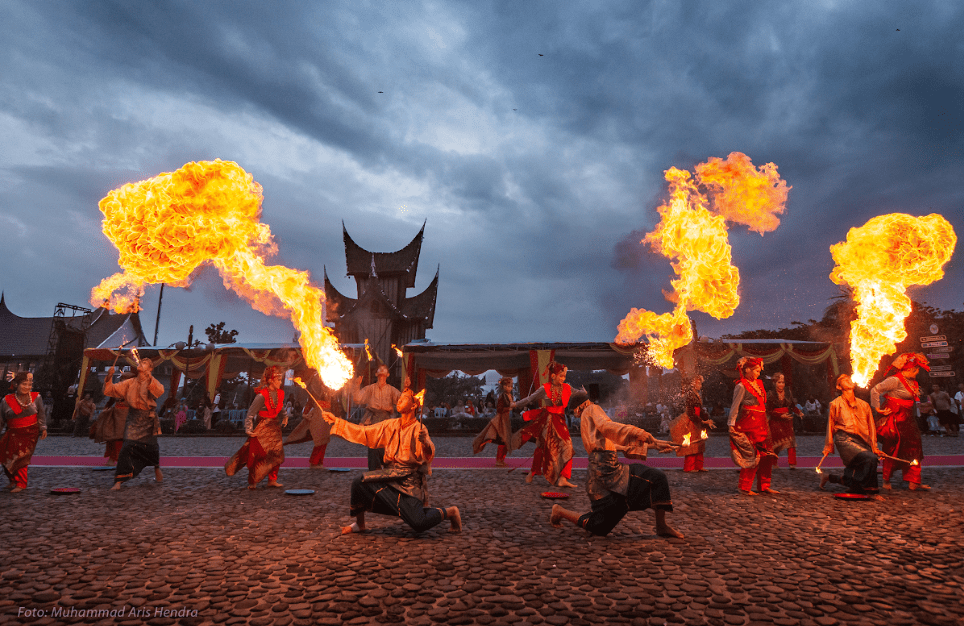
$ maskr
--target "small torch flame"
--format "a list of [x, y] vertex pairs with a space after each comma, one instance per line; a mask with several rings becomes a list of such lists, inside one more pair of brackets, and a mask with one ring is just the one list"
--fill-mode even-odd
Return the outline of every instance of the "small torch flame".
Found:
[[135, 365], [139, 367], [141, 360], [139, 356], [139, 353], [136, 347], [131, 349], [131, 356], [135, 363]]
[[393, 349], [396, 353], [399, 358], [403, 357], [403, 351], [399, 348], [393, 344], [392, 345]]
[[371, 351], [369, 346], [369, 342], [367, 338], [365, 338], [364, 342], [364, 346], [367, 357], [369, 361], [375, 360], [374, 359], [374, 358]]
[[691, 435], [690, 433], [686, 433], [683, 438], [682, 441], [682, 446], [686, 447], [687, 446], [691, 445]]
[[709, 435], [707, 430], [702, 430], [701, 433], [700, 437], [703, 441], [704, 440], [708, 439]]
[[416, 394], [414, 394], [414, 397], [419, 404], [420, 406], [424, 404], [424, 398], [426, 393], [426, 389], [422, 389], [421, 391]]
[[299, 377], [293, 377], [293, 382], [304, 389], [307, 390], [307, 386], [305, 382]]
[[822, 474], [822, 470], [818, 467], [814, 469], [817, 474]]
[[918, 461], [918, 460], [914, 459], [910, 464], [912, 466], [918, 466], [920, 465]]

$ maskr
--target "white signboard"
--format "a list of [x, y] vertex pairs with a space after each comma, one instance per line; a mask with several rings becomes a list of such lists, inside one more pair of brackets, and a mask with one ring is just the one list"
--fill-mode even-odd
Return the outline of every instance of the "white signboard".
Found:
[[933, 342], [922, 342], [922, 347], [929, 348], [944, 347], [949, 344], [945, 341], [935, 341]]
[[931, 372], [929, 377], [955, 377], [956, 373], [952, 371], [940, 371], [936, 372]]
[[934, 335], [932, 336], [925, 336], [919, 338], [920, 342], [946, 341], [946, 335]]
[[946, 371], [951, 369], [951, 365], [947, 364], [949, 365], [935, 365], [931, 366], [931, 371]]

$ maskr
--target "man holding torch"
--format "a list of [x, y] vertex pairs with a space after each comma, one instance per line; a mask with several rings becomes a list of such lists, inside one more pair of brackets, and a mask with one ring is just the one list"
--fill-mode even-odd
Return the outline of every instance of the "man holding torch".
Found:
[[[394, 409], [402, 392], [386, 382], [389, 375], [389, 368], [383, 364], [376, 369], [377, 382], [360, 389], [361, 378], [360, 376], [352, 382], [355, 389], [353, 396], [355, 403], [366, 407], [366, 412], [360, 424], [364, 426], [378, 424], [392, 418]], [[376, 448], [370, 448], [368, 454], [368, 470], [377, 470], [383, 466], [384, 449]]]
[[824, 474], [820, 480], [820, 489], [823, 490], [828, 482], [846, 486], [849, 493], [865, 495], [870, 495], [875, 499], [882, 499], [878, 492], [877, 470], [879, 459], [884, 454], [878, 449], [875, 424], [869, 404], [855, 396], [854, 390], [855, 386], [849, 375], [843, 374], [838, 377], [836, 387], [842, 394], [830, 403], [826, 440], [823, 452], [824, 458], [833, 452], [835, 446], [846, 467], [842, 477], [832, 474]]
[[156, 436], [161, 432], [156, 410], [156, 399], [164, 393], [164, 386], [152, 376], [153, 362], [150, 358], [143, 358], [137, 364], [137, 376], [113, 384], [114, 366], [108, 371], [103, 390], [104, 395], [123, 400], [129, 407], [124, 434], [124, 439], [115, 470], [115, 483], [111, 490], [119, 490], [122, 483], [138, 475], [141, 470], [148, 466], [153, 466], [155, 470], [155, 479], [159, 482], [163, 480], [159, 459], [159, 448]]
[[910, 490], [929, 490], [929, 486], [921, 482], [921, 464], [923, 457], [921, 434], [914, 415], [914, 404], [920, 400], [919, 386], [916, 377], [922, 367], [929, 372], [929, 362], [922, 353], [904, 353], [895, 358], [891, 366], [897, 372], [871, 388], [871, 406], [882, 416], [877, 426], [877, 434], [881, 447], [888, 457], [883, 460], [883, 489], [891, 489], [890, 479], [894, 469], [900, 469], [904, 480], [908, 482]]
[[681, 533], [667, 524], [665, 514], [673, 510], [667, 478], [663, 471], [636, 463], [628, 465], [617, 462], [617, 450], [623, 450], [625, 455], [645, 457], [648, 446], [659, 447], [664, 445], [643, 429], [611, 421], [604, 411], [589, 399], [574, 410], [580, 421], [580, 432], [589, 460], [586, 489], [591, 501], [591, 511], [581, 515], [555, 504], [552, 508], [549, 523], [558, 528], [563, 519], [595, 535], [604, 536], [611, 532], [627, 512], [653, 508], [655, 517], [657, 534], [662, 537], [684, 538]]
[[321, 412], [324, 418], [331, 426], [331, 435], [375, 449], [384, 449], [384, 469], [366, 472], [351, 483], [350, 514], [356, 521], [342, 529], [343, 534], [366, 532], [365, 512], [400, 517], [416, 532], [427, 531], [447, 519], [451, 522], [451, 532], [458, 532], [463, 527], [458, 507], [425, 507], [428, 500], [427, 480], [431, 473], [430, 463], [434, 457], [435, 449], [426, 427], [417, 418], [421, 408], [420, 401], [409, 388], [399, 396], [396, 407], [400, 415], [399, 419], [390, 419], [370, 425], [356, 425], [336, 417], [328, 412]]

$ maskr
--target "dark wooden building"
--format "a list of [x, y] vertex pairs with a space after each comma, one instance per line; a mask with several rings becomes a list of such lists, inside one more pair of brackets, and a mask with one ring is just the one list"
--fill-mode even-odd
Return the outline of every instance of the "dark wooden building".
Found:
[[326, 320], [334, 325], [336, 335], [343, 344], [361, 344], [367, 339], [372, 352], [384, 363], [391, 364], [397, 361], [392, 345], [400, 347], [412, 341], [425, 338], [426, 330], [432, 328], [438, 287], [438, 268], [432, 282], [422, 293], [409, 297], [406, 290], [414, 288], [425, 223], [411, 242], [396, 252], [374, 252], [366, 250], [354, 242], [343, 225], [343, 232], [348, 276], [355, 279], [357, 291], [355, 299], [342, 294], [330, 283], [325, 267]]

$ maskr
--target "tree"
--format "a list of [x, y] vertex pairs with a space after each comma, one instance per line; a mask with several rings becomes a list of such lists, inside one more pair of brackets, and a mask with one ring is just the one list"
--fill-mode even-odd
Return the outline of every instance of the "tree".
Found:
[[209, 343], [222, 344], [227, 344], [236, 343], [235, 337], [240, 333], [236, 330], [225, 331], [225, 322], [222, 321], [216, 325], [212, 323], [204, 331], [208, 338]]
[[463, 376], [458, 372], [454, 372], [450, 375], [442, 378], [426, 378], [426, 406], [436, 406], [444, 402], [453, 407], [469, 399], [475, 400], [481, 396], [482, 380], [474, 376]]

